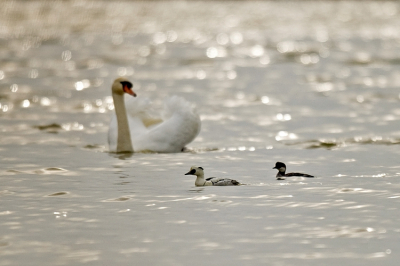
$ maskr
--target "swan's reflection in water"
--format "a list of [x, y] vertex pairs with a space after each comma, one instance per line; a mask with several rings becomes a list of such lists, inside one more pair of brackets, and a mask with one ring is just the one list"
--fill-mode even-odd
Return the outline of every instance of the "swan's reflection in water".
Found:
[[110, 157], [111, 156], [120, 160], [127, 160], [131, 159], [134, 155], [135, 154], [131, 152], [128, 152], [124, 153], [110, 153]]

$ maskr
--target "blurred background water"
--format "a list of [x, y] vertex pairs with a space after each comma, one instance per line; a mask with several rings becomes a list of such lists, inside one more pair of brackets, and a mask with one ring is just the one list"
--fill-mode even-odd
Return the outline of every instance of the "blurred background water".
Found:
[[[400, 4], [396, 2], [372, 1], [221, 2], [76, 1], [0, 1], [0, 181], [0, 265], [338, 265], [397, 265], [400, 258], [399, 183], [400, 105]], [[202, 120], [202, 132], [188, 147], [188, 152], [176, 154], [137, 154], [121, 156], [107, 153], [107, 130], [113, 106], [109, 87], [117, 76], [126, 76], [132, 80], [138, 97], [150, 97], [159, 107], [168, 95], [179, 95], [196, 104]], [[194, 177], [184, 175], [193, 164], [204, 167], [206, 176], [232, 177], [248, 185], [238, 187], [194, 187]], [[315, 179], [292, 178], [285, 181], [275, 181], [275, 161], [287, 162], [288, 171], [300, 171], [316, 175]]]

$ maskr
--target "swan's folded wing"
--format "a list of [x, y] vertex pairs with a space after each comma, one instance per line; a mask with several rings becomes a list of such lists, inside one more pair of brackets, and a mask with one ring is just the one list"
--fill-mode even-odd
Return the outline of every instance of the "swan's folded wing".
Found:
[[139, 118], [142, 122], [145, 127], [150, 127], [160, 123], [163, 121], [161, 117], [157, 116], [151, 102], [149, 98], [143, 97], [134, 98], [132, 97], [126, 96], [125, 100], [127, 113], [129, 118]]
[[147, 133], [140, 136], [134, 137], [134, 149], [138, 151], [173, 152], [179, 152], [198, 135], [201, 125], [200, 119], [194, 107], [188, 102], [182, 98], [177, 96], [173, 96], [165, 101], [163, 113], [163, 122], [149, 129]]
[[152, 127], [159, 124], [163, 122], [164, 121], [160, 118], [156, 117], [149, 117], [151, 116], [143, 118], [142, 117], [142, 121], [145, 127], [148, 128]]

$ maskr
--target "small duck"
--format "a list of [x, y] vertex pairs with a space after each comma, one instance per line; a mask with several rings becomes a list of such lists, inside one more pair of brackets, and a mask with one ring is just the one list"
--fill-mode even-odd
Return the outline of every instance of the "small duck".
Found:
[[280, 162], [276, 162], [275, 167], [272, 168], [274, 169], [278, 169], [278, 172], [276, 176], [277, 180], [285, 180], [285, 177], [298, 176], [308, 177], [310, 178], [314, 177], [314, 176], [306, 174], [300, 173], [289, 173], [285, 174], [286, 170], [286, 166], [284, 163]]
[[184, 175], [196, 175], [197, 177], [195, 183], [196, 186], [232, 186], [239, 185], [241, 184], [237, 181], [232, 179], [224, 178], [211, 177], [211, 178], [204, 179], [204, 170], [202, 167], [192, 166], [189, 172]]

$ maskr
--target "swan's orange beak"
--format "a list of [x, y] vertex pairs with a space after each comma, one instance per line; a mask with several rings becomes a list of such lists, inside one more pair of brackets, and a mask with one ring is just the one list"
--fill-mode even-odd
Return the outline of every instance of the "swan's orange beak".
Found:
[[123, 88], [124, 92], [131, 95], [135, 97], [137, 96], [135, 92], [130, 88], [126, 85], [124, 83]]

